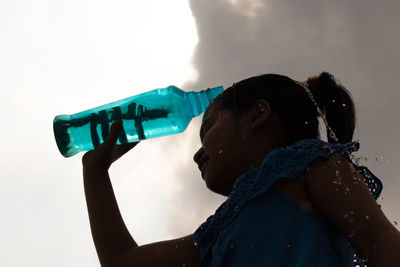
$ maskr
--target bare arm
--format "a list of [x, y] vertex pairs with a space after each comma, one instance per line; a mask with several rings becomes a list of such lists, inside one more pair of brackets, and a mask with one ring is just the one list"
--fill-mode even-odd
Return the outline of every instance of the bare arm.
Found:
[[390, 222], [383, 213], [364, 182], [362, 177], [347, 160], [340, 153], [336, 153], [330, 159], [318, 159], [313, 162], [308, 170], [302, 174], [302, 178], [313, 202], [319, 212], [329, 220], [349, 241], [361, 257], [368, 260], [368, 266], [400, 266], [400, 233]]
[[108, 170], [112, 163], [128, 151], [134, 147], [137, 143], [118, 146], [115, 144], [119, 133], [119, 123], [112, 126], [109, 136], [106, 141], [94, 150], [86, 153], [82, 159], [83, 165], [83, 172], [85, 192], [92, 235], [100, 262], [102, 266], [110, 266], [115, 267], [126, 266], [197, 266], [200, 262], [200, 251], [195, 247], [192, 235], [186, 237], [139, 246], [131, 236], [121, 216], [113, 190], [109, 175]]
[[137, 247], [139, 246], [137, 244], [130, 234], [124, 223], [117, 204], [109, 177], [108, 172], [104, 171], [84, 171], [84, 181], [85, 193], [91, 229], [93, 239], [101, 265], [104, 266], [110, 266], [108, 263], [118, 256], [118, 254], [125, 250]]

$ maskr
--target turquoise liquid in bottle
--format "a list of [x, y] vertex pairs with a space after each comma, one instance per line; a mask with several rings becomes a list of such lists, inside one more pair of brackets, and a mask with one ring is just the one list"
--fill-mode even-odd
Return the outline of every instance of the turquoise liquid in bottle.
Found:
[[192, 119], [205, 111], [212, 100], [224, 90], [222, 86], [196, 92], [186, 92], [174, 86], [170, 86], [166, 88], [157, 89], [138, 95], [127, 98], [72, 115], [60, 115], [55, 117], [53, 124], [55, 137], [59, 150], [64, 157], [70, 157], [81, 151], [92, 150], [100, 144], [104, 142], [109, 133], [109, 129], [112, 123], [117, 120], [121, 121], [122, 125], [119, 137], [117, 143], [120, 144], [173, 134], [181, 132], [185, 130]]

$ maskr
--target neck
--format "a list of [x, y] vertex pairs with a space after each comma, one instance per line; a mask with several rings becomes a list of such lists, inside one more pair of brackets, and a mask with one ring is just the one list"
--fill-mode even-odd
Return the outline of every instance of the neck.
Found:
[[250, 138], [248, 143], [249, 151], [251, 151], [251, 155], [249, 163], [251, 167], [255, 168], [260, 166], [267, 155], [274, 149], [281, 147], [286, 147], [287, 145], [285, 129], [279, 120], [273, 120], [270, 125], [264, 128], [259, 131], [252, 133], [252, 137]]

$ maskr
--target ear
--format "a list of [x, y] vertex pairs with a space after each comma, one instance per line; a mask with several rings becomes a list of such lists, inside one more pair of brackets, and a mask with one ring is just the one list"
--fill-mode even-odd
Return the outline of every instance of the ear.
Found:
[[250, 126], [252, 130], [256, 130], [263, 127], [265, 125], [266, 125], [269, 120], [271, 116], [271, 108], [269, 102], [264, 99], [259, 99], [254, 102], [254, 103], [251, 109], [251, 122], [250, 120], [251, 125]]

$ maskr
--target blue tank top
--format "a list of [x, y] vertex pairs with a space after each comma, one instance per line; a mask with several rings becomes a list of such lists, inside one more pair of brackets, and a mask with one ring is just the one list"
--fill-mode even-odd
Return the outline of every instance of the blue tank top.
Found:
[[357, 161], [351, 153], [359, 149], [359, 142], [354, 142], [343, 144], [332, 144], [316, 139], [305, 139], [285, 148], [278, 148], [271, 151], [266, 157], [260, 167], [250, 170], [237, 179], [227, 200], [195, 231], [194, 236], [195, 245], [200, 249], [202, 260], [200, 266], [224, 266], [235, 267], [250, 266], [254, 267], [265, 266], [364, 266], [360, 259], [355, 253], [348, 241], [321, 216], [304, 208], [279, 191], [274, 184], [280, 178], [296, 179], [314, 159], [320, 157], [327, 158], [339, 151], [355, 168], [363, 177], [375, 199], [380, 195], [382, 188], [382, 182], [364, 166], [359, 166]]

